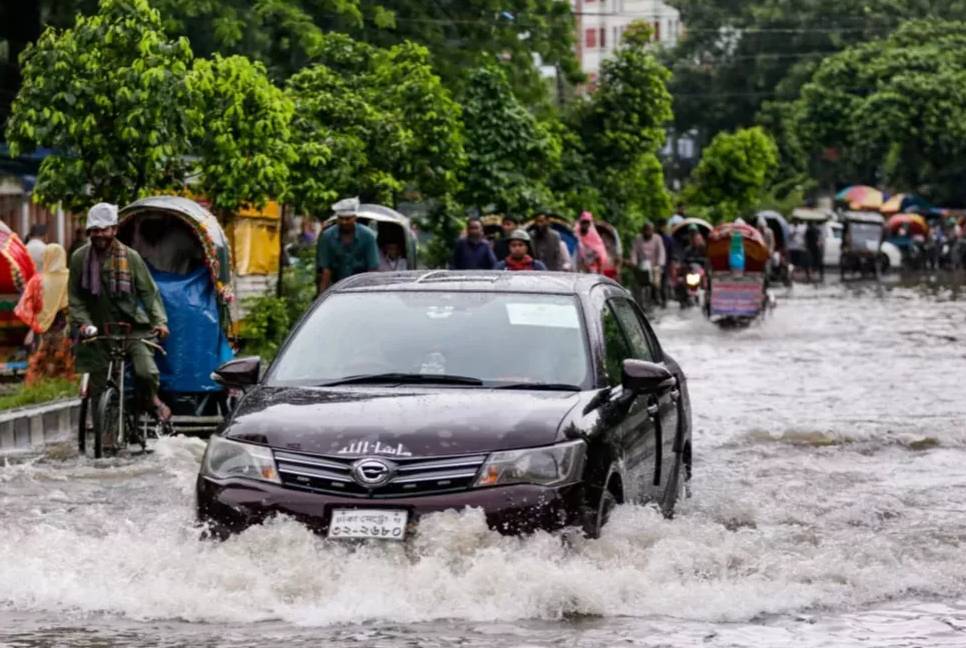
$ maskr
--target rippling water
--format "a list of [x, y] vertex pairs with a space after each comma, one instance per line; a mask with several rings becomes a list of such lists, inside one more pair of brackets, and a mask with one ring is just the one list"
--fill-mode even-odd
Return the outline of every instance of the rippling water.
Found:
[[565, 543], [545, 533], [519, 540], [489, 533], [479, 512], [445, 513], [426, 520], [411, 544], [355, 547], [328, 543], [288, 520], [252, 530], [221, 544], [199, 542], [192, 521], [193, 482], [204, 443], [185, 439], [165, 440], [149, 458], [101, 461], [39, 457], [0, 467], [0, 646], [262, 646], [266, 645], [425, 646], [960, 646], [966, 645], [966, 361], [966, 305], [949, 287], [895, 287], [878, 296], [872, 289], [797, 286], [764, 324], [742, 331], [721, 332], [692, 313], [667, 312], [656, 325], [663, 344], [677, 357], [690, 377], [695, 420], [694, 495], [670, 522], [648, 508], [621, 506], [600, 540]]

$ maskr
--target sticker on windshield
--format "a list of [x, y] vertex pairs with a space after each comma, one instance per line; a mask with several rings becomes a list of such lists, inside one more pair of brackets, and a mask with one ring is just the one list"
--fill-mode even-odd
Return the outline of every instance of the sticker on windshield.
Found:
[[516, 326], [532, 326], [577, 329], [579, 325], [576, 308], [570, 304], [534, 303], [507, 303], [506, 308], [510, 324]]

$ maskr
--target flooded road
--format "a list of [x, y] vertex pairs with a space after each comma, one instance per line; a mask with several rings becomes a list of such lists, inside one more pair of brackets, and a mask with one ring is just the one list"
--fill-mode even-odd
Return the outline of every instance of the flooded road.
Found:
[[693, 313], [667, 312], [656, 325], [661, 340], [689, 374], [695, 423], [693, 496], [670, 522], [649, 508], [621, 506], [599, 540], [576, 539], [569, 545], [550, 535], [507, 539], [487, 531], [479, 512], [446, 513], [430, 518], [410, 544], [355, 548], [326, 542], [285, 519], [219, 544], [199, 542], [193, 523], [193, 483], [204, 445], [197, 440], [164, 440], [149, 458], [97, 462], [46, 457], [0, 467], [0, 646], [454, 646], [951, 646], [966, 646], [966, 296], [944, 288], [892, 287], [881, 298], [870, 288], [796, 286], [764, 324], [742, 331], [719, 331]]

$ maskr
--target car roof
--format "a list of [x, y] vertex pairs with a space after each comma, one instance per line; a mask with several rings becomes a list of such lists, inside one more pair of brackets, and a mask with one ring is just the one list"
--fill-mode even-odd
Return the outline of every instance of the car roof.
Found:
[[466, 292], [524, 292], [548, 294], [579, 294], [588, 292], [594, 285], [605, 284], [620, 288], [617, 283], [601, 275], [564, 272], [461, 271], [443, 270], [425, 270], [402, 272], [373, 272], [358, 274], [337, 283], [331, 290], [335, 292], [419, 291]]

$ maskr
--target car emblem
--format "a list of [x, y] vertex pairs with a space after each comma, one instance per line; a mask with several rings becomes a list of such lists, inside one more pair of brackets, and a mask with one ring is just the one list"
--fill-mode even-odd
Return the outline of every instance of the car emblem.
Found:
[[389, 461], [379, 458], [364, 458], [353, 463], [351, 473], [356, 482], [360, 485], [367, 488], [374, 488], [385, 485], [395, 476], [396, 469], [396, 465]]

